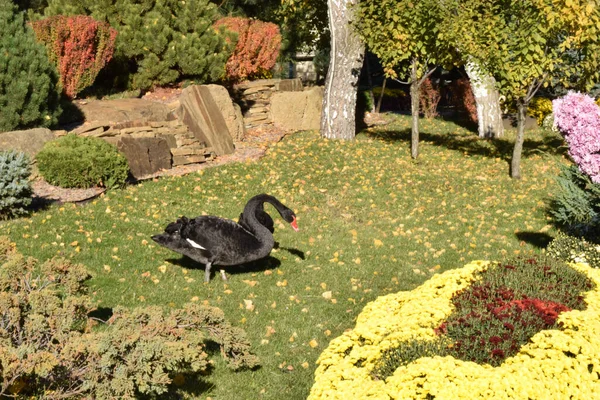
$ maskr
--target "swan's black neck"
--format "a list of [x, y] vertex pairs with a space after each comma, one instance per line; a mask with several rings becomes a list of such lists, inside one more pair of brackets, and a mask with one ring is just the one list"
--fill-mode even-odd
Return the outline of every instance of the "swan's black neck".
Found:
[[256, 219], [256, 211], [259, 207], [262, 208], [263, 203], [271, 203], [277, 210], [281, 214], [286, 208], [283, 204], [274, 197], [266, 194], [259, 194], [250, 199], [245, 206], [243, 212], [248, 226], [258, 239], [259, 238], [263, 246], [269, 246], [272, 248], [274, 241], [273, 234], [263, 225]]

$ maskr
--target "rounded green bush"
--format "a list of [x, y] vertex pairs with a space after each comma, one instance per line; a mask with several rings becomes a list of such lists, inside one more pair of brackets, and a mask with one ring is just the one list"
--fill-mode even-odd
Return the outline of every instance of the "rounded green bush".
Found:
[[108, 188], [123, 186], [128, 176], [129, 167], [126, 159], [114, 146], [99, 138], [89, 137], [81, 137], [74, 134], [69, 134], [53, 141], [47, 142], [36, 157], [40, 173], [46, 181], [54, 185], [66, 188], [88, 188], [94, 186], [100, 186]]

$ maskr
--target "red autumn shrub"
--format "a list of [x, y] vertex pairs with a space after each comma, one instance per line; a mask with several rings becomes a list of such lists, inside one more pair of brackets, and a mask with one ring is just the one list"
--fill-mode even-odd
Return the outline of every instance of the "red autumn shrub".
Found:
[[99, 72], [112, 58], [117, 31], [106, 23], [97, 21], [88, 16], [66, 16], [58, 15], [41, 20], [32, 23], [37, 39], [46, 45], [50, 61], [56, 65], [64, 93], [71, 98], [75, 98], [78, 93], [88, 86], [92, 85]]
[[429, 119], [438, 116], [437, 109], [438, 104], [441, 99], [441, 94], [438, 86], [432, 82], [430, 78], [426, 78], [421, 85], [419, 103], [420, 101], [420, 108], [423, 113], [425, 118]]
[[236, 48], [226, 64], [226, 78], [232, 81], [241, 81], [263, 75], [274, 66], [279, 53], [282, 38], [278, 26], [274, 24], [246, 18], [236, 17], [225, 17], [215, 23], [215, 27], [219, 27], [224, 26], [226, 29], [238, 33], [238, 38]]
[[465, 78], [461, 78], [453, 82], [450, 88], [451, 94], [451, 103], [456, 109], [466, 114], [471, 122], [476, 123], [478, 122], [476, 103], [469, 79]]

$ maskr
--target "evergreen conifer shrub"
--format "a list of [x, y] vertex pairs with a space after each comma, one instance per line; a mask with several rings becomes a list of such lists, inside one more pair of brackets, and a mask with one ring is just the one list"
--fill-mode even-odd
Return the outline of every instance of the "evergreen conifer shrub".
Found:
[[56, 123], [61, 111], [59, 103], [60, 98], [57, 86], [58, 79], [56, 71], [47, 58], [45, 46], [37, 42], [33, 30], [25, 24], [23, 13], [16, 10], [16, 6], [9, 0], [0, 0], [0, 131], [7, 131], [42, 126], [50, 126]]
[[32, 192], [29, 179], [31, 173], [30, 160], [28, 156], [23, 152], [11, 151], [0, 152], [0, 219], [4, 219], [12, 217], [17, 217], [27, 213], [26, 207], [30, 205]]
[[557, 224], [571, 234], [582, 237], [595, 238], [600, 238], [600, 184], [592, 182], [589, 176], [581, 172], [577, 166], [573, 165], [567, 167], [561, 165], [561, 170], [559, 175], [556, 180], [557, 184], [549, 204], [548, 212]]
[[192, 385], [210, 371], [211, 360], [207, 351], [207, 342], [216, 343], [231, 369], [253, 368], [258, 365], [258, 359], [251, 351], [245, 332], [229, 323], [220, 309], [193, 303], [166, 312], [159, 306], [128, 309], [118, 307], [112, 310], [112, 316], [105, 322], [90, 318], [90, 313], [94, 310], [92, 301], [87, 291], [86, 282], [90, 277], [84, 266], [59, 258], [39, 263], [18, 253], [7, 237], [0, 237], [0, 341], [2, 345], [0, 353], [0, 397], [30, 399], [123, 399], [146, 398], [185, 398], [181, 395], [174, 397], [174, 380], [183, 378]]
[[231, 47], [213, 26], [219, 15], [218, 8], [213, 2], [206, 0], [183, 1], [179, 0], [147, 0], [143, 1], [129, 0], [49, 0], [49, 7], [44, 11], [48, 15], [88, 15], [99, 21], [106, 22], [118, 31], [115, 58], [120, 60], [127, 59], [131, 70], [121, 72], [129, 75], [129, 84], [132, 89], [147, 89], [153, 86], [170, 84], [182, 78], [192, 78], [199, 82], [217, 81], [224, 75], [225, 64], [231, 53]]
[[127, 160], [114, 146], [99, 138], [78, 136], [74, 134], [69, 134], [55, 140], [47, 142], [42, 149], [36, 156], [39, 171], [46, 181], [54, 185], [67, 188], [88, 188], [94, 186], [99, 186], [109, 188], [123, 186], [128, 176], [129, 168]]

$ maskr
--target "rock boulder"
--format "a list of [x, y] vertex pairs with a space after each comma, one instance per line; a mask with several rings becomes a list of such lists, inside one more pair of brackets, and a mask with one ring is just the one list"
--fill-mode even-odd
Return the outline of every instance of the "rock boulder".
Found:
[[273, 123], [276, 127], [291, 131], [304, 130], [318, 130], [320, 126], [323, 94], [323, 88], [319, 87], [315, 87], [301, 92], [295, 91], [274, 93], [271, 98], [271, 106], [270, 110]]
[[34, 129], [6, 132], [0, 132], [0, 151], [7, 150], [15, 150], [24, 152], [33, 158], [41, 149], [46, 142], [55, 139], [55, 135], [50, 129], [44, 128], [34, 128]]
[[94, 100], [77, 103], [77, 107], [84, 113], [86, 123], [91, 123], [94, 121], [101, 121], [113, 123], [118, 123], [128, 121], [137, 121], [141, 120], [148, 121], [165, 121], [175, 119], [170, 114], [169, 108], [164, 104], [147, 100], [135, 98], [127, 99]]
[[240, 106], [234, 103], [233, 102], [226, 88], [219, 85], [209, 84], [211, 85], [205, 85], [208, 89], [211, 95], [222, 115], [228, 128], [230, 136], [235, 141], [240, 141], [244, 138], [246, 131]]
[[125, 155], [128, 161], [131, 173], [136, 179], [155, 173], [162, 169], [167, 169], [171, 168], [171, 153], [168, 142], [164, 138], [156, 137], [140, 137], [136, 138], [132, 137], [123, 136], [118, 139], [116, 144], [118, 149]]
[[221, 155], [230, 154], [234, 152], [233, 140], [226, 122], [217, 102], [208, 85], [193, 85], [184, 89], [180, 97], [180, 106], [176, 112], [177, 117], [183, 122], [198, 140], [205, 143], [214, 150], [217, 155]]

